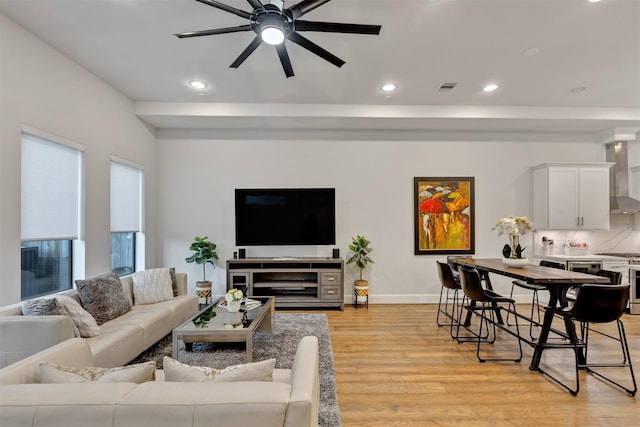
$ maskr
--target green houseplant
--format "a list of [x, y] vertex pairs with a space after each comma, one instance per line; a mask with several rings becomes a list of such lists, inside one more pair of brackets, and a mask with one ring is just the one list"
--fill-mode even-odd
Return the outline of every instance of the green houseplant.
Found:
[[373, 250], [369, 246], [371, 242], [361, 235], [358, 235], [352, 238], [352, 242], [349, 246], [349, 250], [353, 253], [352, 254], [347, 261], [347, 264], [354, 264], [359, 270], [359, 279], [355, 280], [354, 285], [356, 296], [356, 302], [364, 302], [367, 300], [368, 292], [368, 281], [363, 279], [363, 273], [369, 264], [373, 264], [374, 262], [369, 255]]
[[[206, 280], [206, 270], [205, 268], [207, 263], [211, 264], [215, 269], [215, 264], [213, 260], [217, 260], [218, 256], [216, 250], [216, 244], [208, 240], [208, 236], [202, 237], [196, 236], [188, 249], [195, 252], [184, 260], [188, 263], [202, 264], [203, 270], [203, 280], [197, 282], [197, 286], [199, 285], [208, 284], [211, 288], [211, 282]], [[206, 287], [205, 285], [200, 287]]]

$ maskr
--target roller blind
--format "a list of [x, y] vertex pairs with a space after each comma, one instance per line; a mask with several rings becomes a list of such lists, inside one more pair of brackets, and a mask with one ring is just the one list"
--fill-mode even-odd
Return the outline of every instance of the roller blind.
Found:
[[142, 193], [142, 179], [143, 173], [142, 169], [111, 160], [111, 185], [110, 189], [111, 205], [110, 212], [111, 228], [111, 232], [136, 232], [141, 231]]
[[64, 239], [69, 240], [78, 239], [81, 213], [82, 150], [22, 132], [21, 171], [21, 240], [49, 240]]

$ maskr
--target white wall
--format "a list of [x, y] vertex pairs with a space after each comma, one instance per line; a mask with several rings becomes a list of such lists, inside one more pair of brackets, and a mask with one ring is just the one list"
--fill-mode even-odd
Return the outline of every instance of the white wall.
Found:
[[[505, 240], [490, 230], [497, 218], [509, 215], [530, 215], [530, 167], [543, 162], [604, 161], [604, 147], [595, 143], [458, 142], [305, 140], [244, 140], [158, 139], [159, 188], [158, 209], [160, 255], [165, 264], [189, 273], [189, 287], [193, 288], [202, 275], [201, 268], [184, 263], [190, 242], [195, 235], [208, 235], [218, 246], [221, 260], [214, 274], [208, 269], [208, 278], [213, 278], [216, 293], [222, 293], [226, 280], [225, 261], [236, 250], [234, 238], [234, 188], [246, 187], [336, 187], [337, 245], [345, 258], [351, 236], [363, 234], [372, 241], [374, 265], [364, 273], [370, 281], [371, 302], [420, 302], [435, 301], [440, 289], [434, 261], [445, 257], [414, 255], [413, 199], [413, 176], [474, 176], [476, 191], [476, 257], [499, 257]], [[322, 247], [247, 247], [247, 256], [330, 256], [332, 246]], [[348, 266], [344, 291], [350, 296], [355, 272]], [[530, 236], [526, 236], [524, 246], [531, 246]]]
[[2, 211], [0, 218], [0, 305], [17, 302], [20, 298], [20, 142], [21, 125], [27, 125], [81, 144], [85, 146], [85, 234], [86, 258], [85, 273], [88, 277], [109, 271], [109, 177], [111, 154], [145, 165], [147, 266], [156, 266], [155, 210], [156, 194], [155, 136], [134, 114], [132, 101], [106, 84], [106, 83], [19, 26], [5, 16], [0, 14], [0, 192]]

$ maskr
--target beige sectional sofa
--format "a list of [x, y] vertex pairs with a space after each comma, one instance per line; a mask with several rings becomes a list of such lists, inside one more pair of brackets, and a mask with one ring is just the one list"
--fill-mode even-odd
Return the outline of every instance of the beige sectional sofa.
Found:
[[7, 427], [27, 426], [42, 427], [84, 426], [135, 427], [150, 425], [156, 427], [205, 426], [228, 427], [317, 427], [319, 406], [319, 358], [317, 337], [307, 336], [300, 341], [291, 370], [274, 369], [273, 381], [210, 382], [167, 382], [159, 380], [137, 384], [125, 382], [115, 383], [39, 384], [38, 366], [42, 362], [46, 362], [76, 366], [91, 366], [95, 363], [88, 345], [89, 341], [81, 338], [70, 339], [0, 370], [0, 425]]
[[[100, 325], [100, 333], [97, 337], [83, 338], [87, 342], [93, 356], [93, 360], [96, 366], [108, 367], [123, 366], [199, 311], [197, 295], [187, 295], [187, 274], [175, 272], [177, 292], [177, 296], [165, 301], [150, 304], [138, 305], [134, 304], [133, 280], [131, 275], [120, 278], [125, 295], [132, 304], [132, 310]], [[39, 316], [22, 316], [21, 303], [0, 308], [0, 367], [10, 364], [58, 343], [74, 337], [73, 323], [68, 316], [61, 315]], [[59, 293], [79, 300], [77, 289], [73, 289]]]

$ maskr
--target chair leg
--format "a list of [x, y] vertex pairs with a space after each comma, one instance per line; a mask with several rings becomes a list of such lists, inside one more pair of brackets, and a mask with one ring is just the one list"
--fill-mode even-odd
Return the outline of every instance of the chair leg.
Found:
[[[588, 323], [585, 328], [585, 336], [584, 341], [586, 345], [585, 352], [585, 364], [578, 367], [581, 368], [585, 368], [590, 373], [622, 389], [630, 395], [635, 396], [637, 389], [637, 384], [635, 378], [625, 331], [622, 321], [618, 318], [617, 323], [618, 331], [620, 339], [619, 340], [614, 337], [613, 339], [620, 341], [624, 359], [624, 363], [589, 363], [587, 357], [589, 327]], [[596, 371], [591, 368], [611, 368], [613, 367], [625, 367], [629, 369], [633, 388], [628, 388]]]
[[[487, 336], [489, 336], [489, 323], [491, 323], [493, 334], [493, 340], [487, 339], [487, 343], [493, 343], [496, 339], [496, 328], [495, 311], [493, 307], [490, 307], [489, 312], [490, 318], [486, 317], [486, 303], [482, 303], [480, 318], [480, 324], [477, 343], [477, 357], [480, 362], [483, 363], [487, 361], [507, 361], [520, 362], [522, 359], [522, 348], [520, 339], [516, 337], [519, 348], [519, 353], [518, 357], [514, 359], [506, 358], [482, 358], [480, 354], [481, 341], [480, 336], [482, 329], [483, 322], [486, 326], [487, 332]], [[515, 310], [515, 304], [509, 303], [510, 309], [512, 308], [513, 310], [516, 323], [517, 336], [519, 336], [519, 330], [518, 317]]]
[[[471, 300], [465, 295], [464, 295], [459, 306], [458, 319], [456, 327], [456, 332], [453, 337], [458, 343], [469, 342], [476, 342], [477, 338], [478, 339], [488, 340], [488, 333], [484, 336], [476, 334], [476, 332], [470, 329], [470, 327], [466, 325], [463, 319], [464, 308], [466, 303], [467, 311], [472, 313], [479, 309], [477, 305], [472, 307]], [[460, 331], [461, 326], [468, 331], [472, 335], [461, 336]]]

